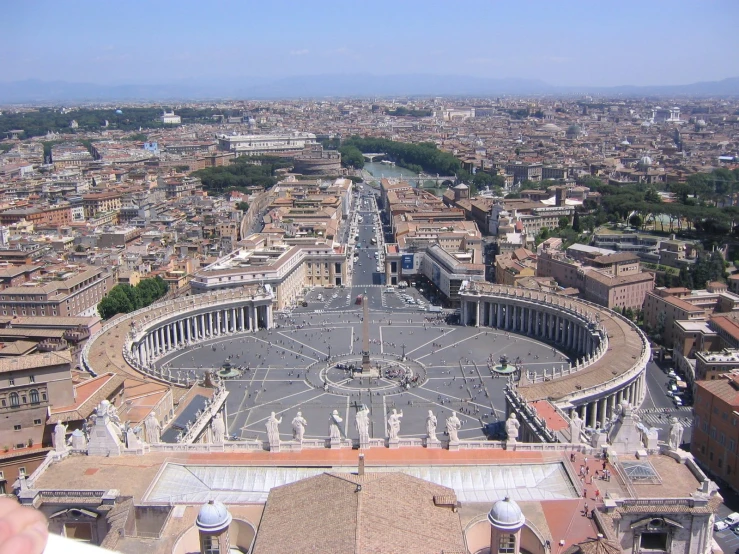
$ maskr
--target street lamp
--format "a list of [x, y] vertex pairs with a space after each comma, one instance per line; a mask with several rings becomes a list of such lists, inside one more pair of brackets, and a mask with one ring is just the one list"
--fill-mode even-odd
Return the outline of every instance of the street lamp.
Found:
[[329, 343], [328, 348], [328, 357], [327, 361], [330, 361], [331, 357], [331, 346]]

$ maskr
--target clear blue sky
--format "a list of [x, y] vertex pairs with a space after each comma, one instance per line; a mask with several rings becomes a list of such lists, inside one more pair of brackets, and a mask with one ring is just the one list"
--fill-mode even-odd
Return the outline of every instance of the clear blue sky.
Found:
[[518, 0], [508, 1], [367, 0], [221, 1], [217, 0], [139, 1], [79, 0], [65, 1], [4, 1], [0, 13], [2, 19], [0, 81], [28, 79], [80, 81], [105, 84], [227, 81], [240, 78], [336, 73], [422, 73], [541, 79], [555, 85], [679, 84], [739, 76], [739, 0], [615, 1]]

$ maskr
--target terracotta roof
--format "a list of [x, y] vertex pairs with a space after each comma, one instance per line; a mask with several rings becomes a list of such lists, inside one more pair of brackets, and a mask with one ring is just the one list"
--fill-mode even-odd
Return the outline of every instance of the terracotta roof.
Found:
[[254, 549], [255, 554], [294, 552], [389, 553], [406, 552], [437, 554], [444, 552], [465, 551], [460, 519], [449, 506], [440, 507], [434, 504], [434, 497], [454, 497], [454, 490], [399, 473], [375, 473], [362, 475], [325, 473], [314, 477], [272, 489], [269, 495]]
[[124, 382], [124, 376], [109, 372], [74, 386], [76, 401], [73, 405], [52, 408], [52, 412], [46, 424], [54, 424], [59, 421], [73, 421], [85, 419], [90, 416], [102, 400], [109, 399]]

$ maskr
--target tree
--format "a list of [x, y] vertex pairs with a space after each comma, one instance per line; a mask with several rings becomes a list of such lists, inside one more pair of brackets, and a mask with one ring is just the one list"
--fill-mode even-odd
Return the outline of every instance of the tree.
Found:
[[569, 225], [569, 220], [567, 216], [563, 216], [559, 218], [559, 220], [558, 225], [560, 230], [562, 230], [566, 229]]
[[645, 202], [652, 203], [661, 203], [662, 199], [658, 193], [655, 189], [650, 187], [646, 191], [644, 197]]
[[573, 218], [572, 227], [573, 230], [577, 232], [581, 232], [581, 227], [580, 216], [578, 211], [575, 211]]
[[355, 146], [349, 145], [345, 145], [338, 148], [342, 158], [341, 163], [342, 167], [352, 167], [356, 169], [360, 169], [364, 167], [364, 157], [361, 151]]
[[638, 214], [633, 214], [629, 219], [629, 224], [634, 227], [636, 228], [640, 228], [642, 224], [642, 219], [640, 215]]
[[244, 201], [241, 201], [236, 203], [236, 208], [244, 212], [247, 212], [249, 207], [248, 203]]
[[539, 234], [539, 238], [543, 241], [548, 239], [550, 235], [549, 230], [547, 227], [542, 227]]

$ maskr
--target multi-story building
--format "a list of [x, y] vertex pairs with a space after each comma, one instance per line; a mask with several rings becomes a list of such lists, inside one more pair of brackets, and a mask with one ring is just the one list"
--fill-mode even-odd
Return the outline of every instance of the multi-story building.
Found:
[[719, 283], [714, 285], [710, 284], [707, 290], [692, 290], [684, 288], [668, 288], [660, 287], [647, 294], [644, 300], [644, 323], [662, 335], [663, 342], [669, 349], [676, 344], [677, 331], [673, 322], [680, 320], [685, 321], [706, 321], [711, 314], [718, 313], [727, 313], [739, 311], [739, 296], [727, 291], [724, 284]]
[[638, 310], [642, 308], [645, 296], [654, 288], [654, 277], [652, 273], [640, 271], [638, 262], [619, 254], [596, 256], [586, 261], [596, 266], [589, 266], [570, 258], [561, 251], [549, 249], [544, 249], [539, 255], [537, 263], [537, 277], [553, 277], [563, 288], [571, 287], [580, 289], [582, 298], [610, 308]]
[[739, 490], [739, 453], [737, 449], [739, 445], [739, 375], [732, 373], [721, 375], [713, 380], [697, 381], [694, 404], [694, 417], [691, 441], [691, 452], [702, 465], [710, 471], [717, 480], [726, 483], [735, 490]]
[[524, 181], [533, 181], [537, 182], [542, 180], [543, 167], [541, 163], [527, 163], [518, 162], [514, 163], [505, 164], [505, 172], [514, 176], [514, 183], [520, 183]]
[[35, 225], [43, 227], [45, 226], [56, 227], [68, 225], [73, 221], [70, 204], [64, 203], [63, 204], [41, 207], [18, 208], [5, 210], [0, 213], [0, 225], [10, 225], [22, 221], [26, 221]]
[[0, 312], [5, 316], [61, 316], [96, 315], [96, 306], [114, 285], [114, 276], [110, 267], [58, 267], [45, 270], [42, 276], [17, 286], [10, 286], [0, 291]]
[[75, 397], [71, 373], [72, 358], [68, 351], [50, 352], [0, 360], [0, 410], [4, 417], [4, 422], [0, 429], [0, 443], [6, 448], [24, 448], [28, 446], [41, 445], [44, 440], [44, 430], [49, 410], [52, 405], [62, 406], [74, 403]]
[[101, 192], [99, 193], [92, 193], [83, 195], [83, 207], [86, 218], [91, 218], [100, 213], [119, 211], [122, 206], [122, 194], [118, 192]]
[[157, 189], [163, 192], [166, 199], [174, 199], [191, 196], [202, 189], [202, 183], [199, 178], [178, 175], [164, 177], [164, 175], [158, 179]]
[[723, 349], [722, 351], [714, 352], [706, 352], [700, 351], [695, 353], [695, 378], [697, 381], [706, 380], [713, 380], [723, 374], [739, 369], [739, 350], [733, 349]]
[[233, 151], [238, 156], [255, 156], [265, 154], [283, 154], [292, 153], [297, 154], [301, 152], [308, 146], [317, 144], [315, 133], [294, 132], [290, 134], [260, 135], [217, 135], [219, 150]]
[[320, 286], [341, 286], [349, 283], [347, 254], [344, 247], [317, 239], [286, 239], [282, 241], [274, 241], [264, 234], [254, 234], [243, 240], [246, 246], [195, 272], [191, 282], [193, 292], [198, 293], [257, 284], [268, 285], [274, 293], [277, 310], [295, 304], [302, 295], [305, 287]]
[[532, 277], [536, 275], [536, 254], [524, 248], [520, 248], [512, 251], [497, 255], [495, 258], [495, 283], [511, 286], [518, 286], [518, 282], [522, 279], [528, 277]]

